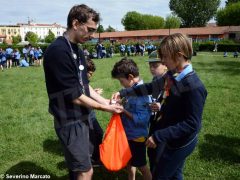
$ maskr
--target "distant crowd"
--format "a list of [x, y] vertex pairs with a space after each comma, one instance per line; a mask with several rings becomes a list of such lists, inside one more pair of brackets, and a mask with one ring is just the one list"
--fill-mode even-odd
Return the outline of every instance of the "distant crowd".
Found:
[[[233, 52], [233, 56], [234, 58], [238, 58], [239, 54], [239, 52], [237, 50]], [[228, 52], [226, 50], [223, 55], [223, 57], [228, 57]]]
[[[0, 49], [0, 67], [2, 71], [5, 69], [9, 69], [13, 67], [22, 67], [37, 66], [41, 66], [43, 57], [43, 52], [41, 48], [39, 47], [35, 47], [30, 44], [25, 46], [20, 53], [19, 49], [14, 49], [10, 46], [8, 46], [5, 50], [1, 48]], [[129, 56], [144, 56], [145, 52], [149, 55], [158, 48], [150, 42], [146, 43], [148, 44], [143, 43], [129, 44], [127, 45], [123, 43], [121, 43], [118, 47], [112, 44], [107, 48], [101, 43], [97, 43], [95, 47], [95, 51], [91, 53], [90, 54], [87, 48], [82, 49], [86, 58], [94, 59], [111, 58], [112, 58], [115, 52], [117, 47], [122, 57]], [[232, 53], [234, 58], [238, 58], [240, 52], [236, 51]], [[228, 52], [224, 52], [223, 56], [228, 58]], [[217, 43], [213, 51], [217, 53]]]
[[[37, 66], [41, 66], [43, 57], [43, 52], [41, 48], [39, 47], [35, 47], [30, 44], [29, 45], [25, 45], [21, 53], [18, 48], [14, 49], [11, 47], [13, 46], [9, 46], [5, 49], [0, 48], [0, 66], [2, 71], [5, 69], [10, 69], [13, 67], [22, 67]], [[119, 52], [122, 57], [126, 56], [138, 56], [136, 55], [144, 56], [144, 55], [146, 51], [148, 55], [152, 52], [156, 50], [156, 45], [155, 47], [152, 43], [148, 42], [147, 44], [141, 43], [132, 44], [132, 45], [128, 44], [128, 45], [121, 43], [118, 47], [112, 44], [107, 48], [101, 43], [97, 43], [95, 47], [95, 52], [91, 53], [90, 54], [87, 48], [82, 49], [86, 58], [96, 59], [108, 58], [112, 58], [115, 52], [117, 51], [116, 48], [118, 48]]]
[[5, 49], [0, 48], [0, 66], [2, 71], [5, 69], [10, 69], [13, 67], [27, 67], [35, 65], [37, 66], [41, 66], [42, 62], [42, 58], [43, 52], [41, 48], [39, 47], [35, 47], [30, 44], [28, 45], [26, 45], [22, 50], [22, 52], [20, 52], [18, 48], [14, 49], [10, 46], [9, 46]]
[[90, 53], [85, 47], [84, 52], [85, 57], [88, 57], [92, 59], [97, 58], [97, 59], [108, 58], [112, 58], [117, 49], [114, 48], [118, 48], [121, 56], [123, 57], [127, 55], [128, 56], [138, 56], [136, 55], [144, 56], [144, 55], [147, 50], [149, 56], [150, 54], [150, 53], [156, 50], [156, 45], [155, 47], [152, 43], [148, 42], [147, 44], [142, 43], [138, 43], [130, 45], [131, 44], [126, 45], [122, 43], [117, 47], [112, 44], [107, 48], [101, 43], [97, 43], [95, 47], [95, 52], [91, 53]]

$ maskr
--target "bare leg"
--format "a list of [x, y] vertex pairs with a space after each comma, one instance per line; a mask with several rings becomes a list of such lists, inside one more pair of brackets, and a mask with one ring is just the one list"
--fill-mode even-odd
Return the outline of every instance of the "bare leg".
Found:
[[9, 60], [7, 60], [7, 68], [8, 70], [10, 63], [9, 65]]
[[129, 165], [127, 166], [128, 172], [128, 180], [135, 180], [136, 172], [136, 167], [134, 167]]
[[146, 180], [151, 180], [152, 178], [151, 172], [150, 171], [148, 167], [147, 166], [148, 165], [143, 166], [138, 168], [141, 172], [143, 176], [143, 179]]
[[9, 60], [10, 64], [10, 68], [12, 68], [12, 60], [11, 59]]
[[89, 171], [85, 172], [80, 172], [77, 176], [77, 180], [91, 180], [92, 178], [93, 173], [93, 169], [91, 168]]

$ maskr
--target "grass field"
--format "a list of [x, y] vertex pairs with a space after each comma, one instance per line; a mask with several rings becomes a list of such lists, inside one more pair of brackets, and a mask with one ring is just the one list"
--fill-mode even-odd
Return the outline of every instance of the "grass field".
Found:
[[[51, 179], [67, 179], [67, 171], [64, 164], [60, 146], [54, 131], [52, 118], [48, 112], [48, 100], [45, 87], [43, 69], [38, 67], [32, 67], [28, 68], [14, 68], [0, 73], [0, 169], [0, 179], [2, 174], [46, 174], [51, 176]], [[222, 54], [204, 53], [199, 53], [197, 57], [193, 57], [193, 65], [196, 71], [204, 83], [208, 91], [208, 96], [203, 116], [203, 126], [200, 134], [198, 146], [194, 152], [187, 160], [184, 172], [185, 179], [240, 179], [240, 90], [240, 58], [236, 59], [231, 57], [223, 58]], [[109, 98], [111, 94], [121, 88], [119, 84], [116, 80], [111, 79], [110, 74], [113, 64], [121, 57], [115, 57], [112, 59], [94, 60], [96, 64], [97, 70], [91, 82], [92, 87], [100, 87], [104, 89], [104, 96]], [[103, 168], [95, 169], [94, 179], [99, 180], [104, 179], [108, 180], [115, 179], [126, 179], [126, 170], [115, 173], [108, 172]], [[148, 65], [144, 60], [148, 57], [134, 57], [140, 69], [140, 73], [145, 82], [151, 81], [151, 77], [148, 69]], [[109, 120], [110, 114], [98, 111], [97, 116], [104, 130]]]

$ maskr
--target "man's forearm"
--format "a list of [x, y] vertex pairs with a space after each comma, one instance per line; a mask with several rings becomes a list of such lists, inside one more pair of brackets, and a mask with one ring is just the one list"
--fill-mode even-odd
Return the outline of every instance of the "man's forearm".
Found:
[[95, 109], [104, 111], [114, 113], [121, 113], [123, 108], [121, 107], [123, 106], [113, 105], [105, 104], [101, 104], [90, 98], [83, 94], [81, 96], [73, 100], [73, 103], [77, 105], [84, 106], [86, 107]]
[[98, 102], [98, 103], [106, 105], [110, 103], [107, 103], [110, 101], [101, 96], [97, 93], [95, 92], [93, 88], [89, 85], [90, 95], [90, 97]]
[[103, 110], [103, 105], [90, 98], [83, 94], [82, 95], [74, 100], [73, 101], [74, 104], [87, 107], [90, 108], [101, 110]]

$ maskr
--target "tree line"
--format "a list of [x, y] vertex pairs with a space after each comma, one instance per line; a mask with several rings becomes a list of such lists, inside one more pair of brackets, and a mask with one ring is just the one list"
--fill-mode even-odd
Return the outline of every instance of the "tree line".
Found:
[[[169, 7], [172, 13], [165, 18], [148, 14], [142, 14], [135, 11], [131, 11], [126, 13], [122, 19], [121, 22], [126, 30], [139, 30], [156, 29], [160, 29], [164, 28], [167, 29], [171, 28], [188, 27], [202, 27], [206, 26], [207, 22], [214, 18], [218, 26], [236, 26], [240, 25], [240, 0], [225, 0], [225, 7], [219, 9], [220, 4], [220, 0], [169, 0]], [[49, 34], [43, 39], [39, 39], [38, 35], [33, 32], [27, 32], [24, 40], [31, 42], [31, 43], [42, 42], [50, 43], [56, 38], [53, 32], [49, 29]], [[97, 30], [98, 33], [107, 32], [114, 32], [117, 30], [109, 25], [106, 29], [100, 24]], [[14, 45], [22, 41], [21, 36], [20, 35], [12, 37]]]
[[173, 14], [167, 16], [165, 20], [163, 17], [150, 15], [146, 14], [141, 14], [135, 11], [127, 12], [125, 16], [122, 19], [122, 23], [126, 31], [127, 30], [138, 30], [155, 29], [168, 28], [191, 27], [203, 27], [213, 18], [215, 18], [217, 25], [221, 26], [240, 25], [240, 0], [229, 0], [225, 1], [225, 7], [218, 9], [220, 5], [220, 0], [170, 0], [169, 7]]

